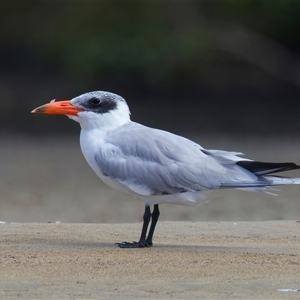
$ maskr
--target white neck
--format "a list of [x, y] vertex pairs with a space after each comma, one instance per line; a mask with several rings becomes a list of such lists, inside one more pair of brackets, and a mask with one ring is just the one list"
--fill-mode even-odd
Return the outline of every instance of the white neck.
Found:
[[93, 112], [87, 111], [79, 112], [77, 116], [67, 116], [70, 118], [79, 123], [81, 127], [82, 131], [98, 130], [104, 133], [115, 129], [125, 124], [130, 121], [130, 114], [129, 109], [126, 103], [119, 103], [118, 108], [107, 113], [99, 114]]

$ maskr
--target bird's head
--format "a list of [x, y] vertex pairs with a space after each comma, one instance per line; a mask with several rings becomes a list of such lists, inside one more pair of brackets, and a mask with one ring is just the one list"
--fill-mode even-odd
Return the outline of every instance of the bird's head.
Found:
[[51, 102], [36, 108], [31, 113], [54, 114], [63, 114], [80, 123], [81, 127], [84, 129], [90, 129], [96, 127], [100, 128], [104, 126], [117, 127], [122, 125], [130, 120], [130, 112], [126, 101], [120, 96], [113, 93], [102, 91], [96, 91], [92, 92], [89, 92], [76, 97], [70, 100], [56, 101], [51, 101]]

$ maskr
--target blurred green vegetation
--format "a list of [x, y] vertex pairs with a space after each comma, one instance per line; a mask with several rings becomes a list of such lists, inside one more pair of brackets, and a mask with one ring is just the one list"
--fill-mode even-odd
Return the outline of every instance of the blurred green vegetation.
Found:
[[[288, 129], [300, 130], [300, 121], [296, 114], [299, 108], [300, 68], [300, 1], [241, 0], [237, 1], [76, 1], [0, 1], [0, 130], [23, 130], [22, 122], [34, 127], [32, 116], [22, 113], [56, 96], [73, 96], [92, 89], [106, 89], [122, 94], [130, 103], [130, 107], [142, 118], [141, 122], [168, 129], [175, 128], [178, 122], [193, 123], [195, 130], [233, 130], [269, 132]], [[21, 124], [11, 122], [12, 114]], [[187, 113], [183, 111], [186, 106], [194, 107]], [[55, 128], [54, 124], [49, 122], [49, 128]], [[172, 102], [172, 114], [168, 113]], [[169, 128], [164, 125], [170, 120]], [[214, 123], [209, 124], [213, 115]], [[27, 100], [20, 103], [20, 99]]]
[[300, 51], [299, 27], [300, 1], [280, 1], [258, 0], [256, 1], [215, 1], [157, 2], [147, 1], [67, 2], [5, 2], [0, 4], [0, 16], [1, 64], [7, 69], [29, 69], [33, 72], [50, 72], [89, 82], [92, 78], [107, 76], [121, 79], [130, 77], [151, 84], [178, 73], [184, 72], [193, 74], [205, 70], [208, 65], [219, 57], [217, 51], [211, 51], [212, 34], [211, 29], [224, 21], [242, 25], [250, 29], [279, 41], [295, 51]]

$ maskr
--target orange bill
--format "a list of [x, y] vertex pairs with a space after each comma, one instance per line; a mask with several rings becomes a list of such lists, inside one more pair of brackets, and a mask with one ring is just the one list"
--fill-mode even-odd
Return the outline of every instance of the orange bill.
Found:
[[54, 102], [56, 101], [51, 102], [36, 108], [32, 111], [32, 113], [51, 114], [60, 114], [77, 116], [79, 112], [84, 111], [84, 110], [78, 107], [71, 104], [71, 100], [62, 100], [64, 101], [60, 101]]

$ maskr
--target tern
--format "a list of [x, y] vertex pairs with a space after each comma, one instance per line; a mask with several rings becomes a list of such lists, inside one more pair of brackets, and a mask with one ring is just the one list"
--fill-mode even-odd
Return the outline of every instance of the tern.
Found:
[[[225, 188], [230, 188], [254, 191], [268, 191], [273, 185], [300, 184], [300, 178], [294, 178], [270, 175], [278, 172], [299, 169], [299, 165], [289, 162], [278, 163], [254, 161], [250, 159], [239, 157], [243, 153], [205, 149], [193, 141], [166, 131], [147, 127], [131, 121], [129, 108], [124, 98], [114, 93], [103, 91], [93, 91], [78, 96], [70, 100], [54, 101], [34, 109], [31, 113], [54, 114], [64, 114], [81, 125], [80, 144], [83, 155], [90, 166], [103, 182], [109, 186], [120, 191], [131, 195], [143, 201], [145, 209], [141, 234], [139, 241], [135, 242], [122, 242], [116, 244], [122, 248], [139, 248], [152, 246], [154, 231], [160, 214], [159, 205], [163, 203], [168, 203], [186, 205], [194, 205], [200, 203], [204, 198], [206, 191]], [[150, 220], [151, 224], [148, 232]]]

